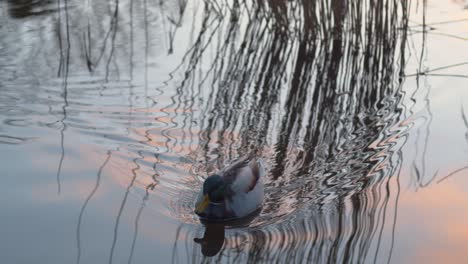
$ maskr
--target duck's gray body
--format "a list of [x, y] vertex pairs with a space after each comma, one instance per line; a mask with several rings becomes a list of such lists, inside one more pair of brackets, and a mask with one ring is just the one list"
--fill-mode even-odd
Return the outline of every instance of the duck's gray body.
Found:
[[[261, 160], [247, 157], [239, 160], [217, 173], [223, 180], [229, 188], [225, 195], [224, 201], [217, 203], [210, 203], [208, 206], [199, 216], [206, 220], [220, 220], [225, 221], [245, 217], [259, 209], [262, 205], [264, 193], [264, 187], [262, 179], [265, 173], [265, 169]], [[197, 205], [203, 200], [203, 190], [201, 190], [198, 196]]]

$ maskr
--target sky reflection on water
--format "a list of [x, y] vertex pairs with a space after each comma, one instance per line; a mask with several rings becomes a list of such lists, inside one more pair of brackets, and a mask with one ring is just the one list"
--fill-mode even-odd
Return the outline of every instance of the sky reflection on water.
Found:
[[[464, 170], [466, 158], [468, 124], [463, 100], [467, 84], [466, 27], [468, 20], [463, 2], [413, 2], [385, 0], [366, 6], [367, 1], [339, 1], [255, 2], [118, 0], [113, 2], [97, 1], [22, 1], [0, 1], [0, 69], [0, 160], [4, 181], [0, 188], [2, 214], [0, 255], [7, 263], [65, 263], [240, 262], [320, 263], [325, 262], [456, 262], [464, 257], [466, 208]], [[248, 224], [233, 227], [209, 226], [207, 231], [192, 212], [194, 199], [203, 177], [251, 150], [265, 159], [269, 169], [266, 181], [266, 200], [262, 212]], [[203, 236], [210, 237], [211, 246], [201, 245]]]

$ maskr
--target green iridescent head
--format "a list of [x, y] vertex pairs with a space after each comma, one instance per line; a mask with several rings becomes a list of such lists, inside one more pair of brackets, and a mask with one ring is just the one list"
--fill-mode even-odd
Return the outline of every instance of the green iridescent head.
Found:
[[220, 176], [215, 174], [208, 177], [205, 181], [203, 185], [203, 193], [204, 195], [208, 195], [210, 201], [213, 202], [220, 202], [224, 200], [226, 188], [226, 184]]

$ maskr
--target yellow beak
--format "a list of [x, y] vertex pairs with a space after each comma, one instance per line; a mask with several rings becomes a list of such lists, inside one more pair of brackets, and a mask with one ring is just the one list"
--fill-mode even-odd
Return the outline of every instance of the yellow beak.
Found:
[[208, 195], [204, 195], [204, 198], [202, 202], [197, 205], [195, 212], [198, 214], [200, 214], [205, 211], [208, 206], [210, 202]]

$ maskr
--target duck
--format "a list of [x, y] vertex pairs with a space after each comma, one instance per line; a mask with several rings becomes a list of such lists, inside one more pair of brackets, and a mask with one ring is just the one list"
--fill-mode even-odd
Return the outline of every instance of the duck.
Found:
[[265, 169], [261, 159], [250, 156], [239, 159], [218, 172], [206, 178], [196, 200], [195, 207], [195, 212], [203, 221], [226, 221], [238, 219], [246, 217], [260, 210], [262, 206], [264, 195], [264, 186], [262, 178], [265, 176]]

